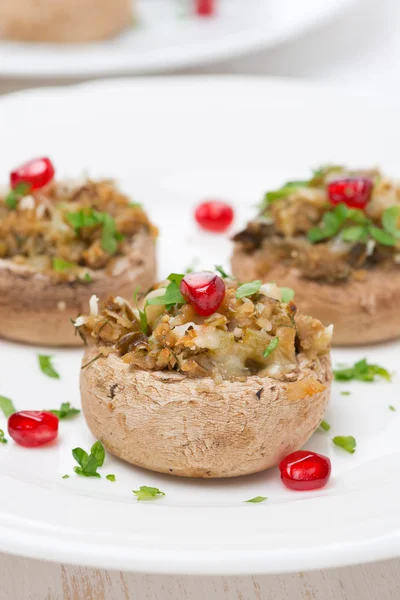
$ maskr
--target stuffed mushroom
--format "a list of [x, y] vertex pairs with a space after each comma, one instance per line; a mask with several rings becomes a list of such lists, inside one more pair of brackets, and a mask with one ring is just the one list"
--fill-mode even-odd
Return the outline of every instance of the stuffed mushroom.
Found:
[[156, 229], [150, 222], [140, 205], [132, 203], [129, 198], [120, 192], [113, 181], [105, 180], [95, 181], [85, 178], [73, 181], [55, 181], [53, 164], [48, 159], [34, 159], [11, 173], [10, 186], [0, 197], [0, 336], [13, 340], [37, 344], [69, 346], [83, 343], [72, 331], [71, 323], [85, 308], [90, 297], [95, 294], [104, 300], [114, 290], [130, 298], [138, 285], [148, 290], [155, 280], [155, 245]]
[[172, 274], [142, 300], [140, 310], [121, 297], [109, 298], [100, 308], [93, 299], [91, 313], [77, 318], [75, 325], [87, 342], [81, 373], [81, 393], [84, 415], [91, 431], [113, 455], [137, 466], [176, 476], [218, 478], [251, 474], [274, 466], [287, 454], [302, 447], [322, 421], [329, 399], [331, 382], [330, 343], [332, 330], [311, 317], [299, 314], [293, 301], [281, 302], [291, 297], [290, 291], [256, 281], [240, 286], [232, 279], [223, 279], [216, 274], [204, 272], [185, 275]]
[[116, 35], [132, 25], [132, 0], [1, 0], [0, 5], [0, 39], [36, 42], [74, 43], [105, 39]]
[[280, 189], [266, 193], [259, 215], [234, 237], [235, 246], [232, 261], [232, 271], [240, 280], [252, 277], [264, 280], [275, 280], [294, 289], [296, 293], [296, 302], [301, 310], [316, 317], [326, 324], [333, 323], [335, 327], [333, 342], [338, 345], [354, 345], [384, 341], [400, 336], [400, 317], [397, 307], [400, 302], [400, 186], [376, 170], [351, 170], [338, 166], [327, 166], [316, 171], [310, 179], [303, 181], [290, 181]]

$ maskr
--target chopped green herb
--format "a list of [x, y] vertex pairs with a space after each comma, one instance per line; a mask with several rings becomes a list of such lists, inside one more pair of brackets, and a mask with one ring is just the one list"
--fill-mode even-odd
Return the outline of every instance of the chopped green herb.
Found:
[[352, 436], [337, 436], [332, 439], [332, 440], [334, 444], [349, 453], [352, 454], [355, 452], [356, 448], [356, 441], [354, 437]]
[[106, 479], [112, 482], [115, 482], [116, 481], [116, 477], [115, 474], [108, 474], [107, 476], [106, 474]]
[[262, 282], [261, 280], [255, 280], [250, 282], [242, 284], [236, 291], [236, 298], [239, 299], [250, 296], [258, 292], [261, 286]]
[[83, 278], [84, 281], [89, 283], [93, 281], [93, 279], [90, 273], [86, 272]]
[[164, 496], [165, 496], [165, 493], [161, 491], [157, 488], [145, 486], [141, 486], [139, 490], [132, 490], [135, 495], [137, 496], [137, 500], [140, 501], [146, 501], [153, 500], [159, 497]]
[[46, 375], [51, 378], [59, 379], [61, 377], [58, 373], [54, 368], [52, 364], [52, 356], [48, 355], [40, 355], [39, 353], [38, 357], [39, 365], [42, 372]]
[[342, 230], [341, 237], [344, 241], [349, 242], [366, 242], [368, 238], [368, 231], [365, 227], [360, 225], [357, 225], [346, 228]]
[[62, 476], [62, 479], [66, 479], [70, 478], [70, 475], [66, 474]]
[[251, 503], [259, 503], [267, 500], [268, 499], [267, 497], [257, 496], [253, 498], [246, 501], [244, 502]]
[[58, 272], [62, 272], [68, 269], [73, 268], [77, 266], [75, 263], [68, 262], [61, 258], [55, 257], [54, 256], [52, 263], [52, 267], [54, 271]]
[[61, 420], [65, 419], [69, 419], [77, 415], [81, 412], [80, 410], [72, 407], [71, 406], [69, 402], [65, 403], [62, 403], [60, 408], [59, 410], [51, 409], [44, 409], [48, 412], [50, 412], [54, 414]]
[[343, 396], [347, 396], [351, 395], [351, 392], [349, 391], [342, 391], [339, 393]]
[[101, 246], [104, 251], [110, 254], [114, 254], [118, 247], [118, 242], [124, 237], [117, 231], [114, 217], [106, 212], [99, 212], [92, 209], [87, 210], [82, 210], [75, 212], [68, 213], [66, 216], [68, 222], [79, 234], [80, 229], [88, 227], [102, 226], [101, 242]]
[[11, 399], [8, 398], [3, 396], [0, 396], [0, 409], [3, 413], [6, 418], [7, 418], [11, 415], [17, 411]]
[[396, 411], [396, 409], [393, 405], [389, 405], [389, 409], [392, 411]]
[[[163, 295], [154, 297], [147, 300], [147, 305], [166, 305], [167, 310], [176, 304], [185, 304], [185, 301], [180, 291], [179, 286], [177, 279], [181, 276], [177, 274], [172, 274], [168, 277], [172, 277], [176, 279], [170, 280], [170, 284], [165, 288], [165, 292]], [[182, 278], [185, 276], [182, 274]]]
[[389, 246], [391, 247], [396, 245], [396, 240], [393, 235], [375, 226], [370, 225], [368, 230], [372, 238], [380, 244], [385, 246]]
[[374, 382], [378, 378], [382, 378], [391, 381], [391, 374], [384, 368], [375, 364], [368, 364], [367, 359], [363, 359], [354, 364], [354, 366], [341, 369], [337, 369], [333, 371], [335, 380], [340, 381], [346, 381], [355, 380], [367, 382]]
[[320, 426], [321, 430], [322, 429], [326, 432], [328, 432], [331, 428], [331, 427], [327, 421], [323, 420], [322, 420], [319, 426]]
[[220, 275], [223, 279], [230, 278], [230, 277], [226, 272], [221, 265], [215, 265], [215, 269]]
[[309, 241], [313, 243], [327, 239], [335, 236], [348, 216], [349, 208], [343, 203], [336, 206], [332, 211], [324, 213], [322, 218], [323, 226], [322, 228], [317, 227], [310, 229], [307, 235]]
[[293, 289], [286, 287], [280, 287], [281, 295], [281, 301], [284, 303], [288, 303], [292, 301], [295, 295], [295, 293]]
[[392, 206], [385, 209], [382, 216], [382, 225], [385, 231], [387, 232], [397, 239], [400, 238], [399, 220], [400, 214], [400, 206]]
[[175, 282], [179, 287], [181, 282], [184, 277], [184, 274], [172, 273], [166, 278], [171, 282]]
[[292, 193], [303, 187], [307, 187], [310, 181], [306, 180], [300, 180], [298, 181], [290, 181], [286, 183], [280, 188], [276, 190], [267, 192], [264, 198], [264, 204], [267, 205], [270, 203], [280, 199], [286, 197]]
[[0, 443], [4, 444], [8, 443], [8, 440], [3, 436], [5, 435], [3, 430], [0, 429]]
[[277, 347], [279, 343], [279, 337], [275, 337], [269, 344], [263, 353], [264, 358], [267, 358]]
[[81, 448], [76, 448], [72, 450], [72, 454], [77, 463], [81, 466], [77, 467], [74, 467], [74, 471], [79, 475], [87, 477], [102, 477], [96, 470], [103, 465], [105, 457], [105, 451], [103, 446], [99, 440], [93, 445], [89, 454]]
[[31, 185], [29, 183], [21, 182], [16, 185], [14, 189], [10, 190], [5, 199], [5, 204], [9, 209], [14, 210], [17, 206], [19, 199], [23, 197], [29, 193], [31, 189]]
[[141, 330], [146, 336], [148, 332], [148, 321], [147, 317], [146, 312], [141, 310], [138, 305], [137, 298], [140, 287], [137, 287], [134, 292], [134, 301], [137, 309], [139, 313], [139, 318]]

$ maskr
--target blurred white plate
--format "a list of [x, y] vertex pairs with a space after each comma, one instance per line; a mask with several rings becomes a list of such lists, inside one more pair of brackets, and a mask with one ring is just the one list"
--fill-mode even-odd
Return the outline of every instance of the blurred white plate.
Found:
[[141, 73], [167, 70], [203, 64], [232, 57], [263, 47], [271, 47], [323, 22], [353, 0], [217, 0], [218, 12], [214, 18], [200, 18], [189, 15], [188, 10], [194, 0], [139, 0], [140, 25], [112, 40], [77, 46], [0, 42], [0, 77], [52, 78], [81, 77], [129, 73]]
[[[316, 432], [306, 447], [331, 456], [334, 474], [327, 489], [299, 494], [282, 487], [277, 468], [257, 475], [225, 481], [179, 479], [134, 468], [108, 455], [102, 473], [116, 473], [117, 482], [80, 478], [74, 474], [71, 449], [79, 445], [86, 449], [94, 442], [82, 417], [60, 424], [60, 437], [56, 445], [30, 450], [16, 446], [12, 440], [0, 448], [0, 550], [45, 559], [141, 572], [209, 574], [269, 573], [323, 568], [397, 556], [400, 549], [400, 435], [400, 377], [396, 374], [393, 383], [334, 385], [332, 400], [326, 418], [332, 427], [329, 433]], [[0, 181], [6, 181], [10, 168], [26, 158], [48, 154], [54, 161], [60, 174], [77, 175], [84, 167], [93, 175], [115, 175], [134, 198], [143, 202], [162, 232], [159, 242], [160, 276], [182, 270], [196, 260], [203, 269], [228, 260], [231, 247], [228, 236], [200, 234], [193, 221], [193, 206], [206, 197], [227, 198], [237, 209], [236, 229], [252, 214], [265, 188], [307, 175], [311, 167], [327, 162], [367, 165], [381, 164], [390, 172], [397, 173], [400, 130], [397, 104], [306, 84], [246, 78], [157, 78], [146, 80], [101, 82], [69, 88], [24, 92], [0, 99]], [[37, 348], [0, 342], [0, 394], [11, 397], [18, 409], [54, 408], [67, 401], [80, 406], [78, 384], [80, 351], [51, 350], [62, 380], [47, 379], [37, 368]], [[334, 363], [368, 358], [394, 371], [399, 370], [400, 342], [367, 348], [333, 350]], [[167, 496], [150, 504], [136, 502], [131, 490], [143, 485], [159, 487]], [[357, 453], [350, 455], [332, 445], [332, 435], [354, 435], [357, 440]], [[263, 504], [243, 503], [258, 494], [270, 498]], [[350, 397], [339, 394], [342, 389], [351, 391]], [[0, 416], [0, 428], [5, 428], [5, 420]]]

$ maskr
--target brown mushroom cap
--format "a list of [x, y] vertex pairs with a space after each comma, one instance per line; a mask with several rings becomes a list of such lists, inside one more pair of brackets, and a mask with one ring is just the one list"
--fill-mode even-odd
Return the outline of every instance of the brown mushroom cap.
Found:
[[365, 279], [358, 281], [354, 279], [336, 284], [325, 283], [302, 278], [297, 269], [280, 264], [267, 269], [262, 252], [246, 253], [236, 244], [232, 258], [232, 272], [240, 280], [262, 279], [266, 281], [278, 281], [280, 286], [286, 286], [295, 290], [295, 302], [301, 312], [312, 315], [326, 325], [334, 323], [333, 345], [355, 346], [381, 342], [400, 337], [400, 269], [383, 270], [378, 267], [365, 272]]
[[34, 272], [7, 259], [0, 260], [0, 337], [22, 342], [55, 346], [67, 346], [82, 345], [82, 341], [75, 333], [71, 321], [87, 309], [89, 299], [94, 293], [103, 301], [111, 292], [131, 298], [138, 285], [146, 291], [154, 282], [156, 274], [155, 243], [151, 235], [143, 231], [135, 235], [129, 253], [121, 258], [121, 268], [116, 275], [107, 274], [104, 270], [91, 272], [93, 280], [89, 283], [73, 282], [54, 282], [45, 274]]
[[8, 39], [26, 41], [57, 42], [63, 43], [74, 42], [80, 42], [104, 39], [115, 35], [132, 24], [132, 0], [67, 0], [63, 1], [47, 0], [2, 0], [0, 4], [0, 39]]
[[[302, 447], [322, 420], [329, 400], [332, 377], [329, 355], [309, 361], [304, 354], [298, 355], [300, 375], [297, 381], [283, 382], [267, 377], [250, 376], [244, 381], [224, 381], [218, 384], [211, 378], [191, 379], [180, 373], [165, 371], [154, 372], [134, 369], [114, 353], [95, 361], [81, 371], [81, 386], [82, 406], [87, 423], [94, 436], [101, 441], [109, 452], [134, 465], [158, 472], [187, 477], [220, 478], [251, 474], [276, 465], [283, 456]], [[97, 356], [97, 348], [92, 346], [86, 349], [83, 361], [84, 365]]]

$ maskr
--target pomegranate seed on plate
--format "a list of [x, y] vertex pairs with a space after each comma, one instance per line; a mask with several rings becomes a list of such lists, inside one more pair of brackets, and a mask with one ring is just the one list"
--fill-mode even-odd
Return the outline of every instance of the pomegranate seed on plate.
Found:
[[215, 9], [215, 5], [214, 7], [215, 0], [195, 0], [195, 11], [197, 15], [202, 16], [210, 16], [214, 13]]
[[195, 213], [195, 218], [200, 227], [207, 231], [218, 232], [223, 232], [230, 226], [233, 220], [234, 214], [232, 207], [228, 204], [224, 202], [215, 200], [205, 201], [196, 208]]
[[11, 415], [8, 420], [8, 433], [18, 444], [27, 447], [33, 447], [43, 445], [52, 441], [57, 438], [58, 432], [58, 418], [54, 414], [43, 411], [21, 411]]
[[43, 157], [45, 158], [39, 158], [33, 159], [21, 165], [10, 173], [10, 184], [13, 189], [19, 184], [25, 183], [30, 185], [30, 190], [33, 190], [41, 188], [51, 182], [54, 177], [55, 170], [50, 159]]
[[211, 272], [198, 272], [187, 274], [182, 280], [180, 286], [181, 293], [187, 302], [194, 306], [197, 313], [201, 316], [209, 316], [217, 310], [223, 301], [225, 294], [225, 285], [221, 277]]
[[324, 487], [327, 483], [330, 477], [331, 471], [331, 462], [329, 458], [311, 451], [301, 450], [292, 453], [288, 455], [280, 462], [279, 467], [281, 475], [281, 479], [285, 486], [290, 489], [303, 491], [316, 489]]
[[352, 208], [364, 209], [369, 200], [373, 186], [371, 179], [362, 177], [352, 177], [348, 178], [335, 180], [329, 183], [327, 187], [328, 195], [330, 202], [335, 205], [343, 203]]

